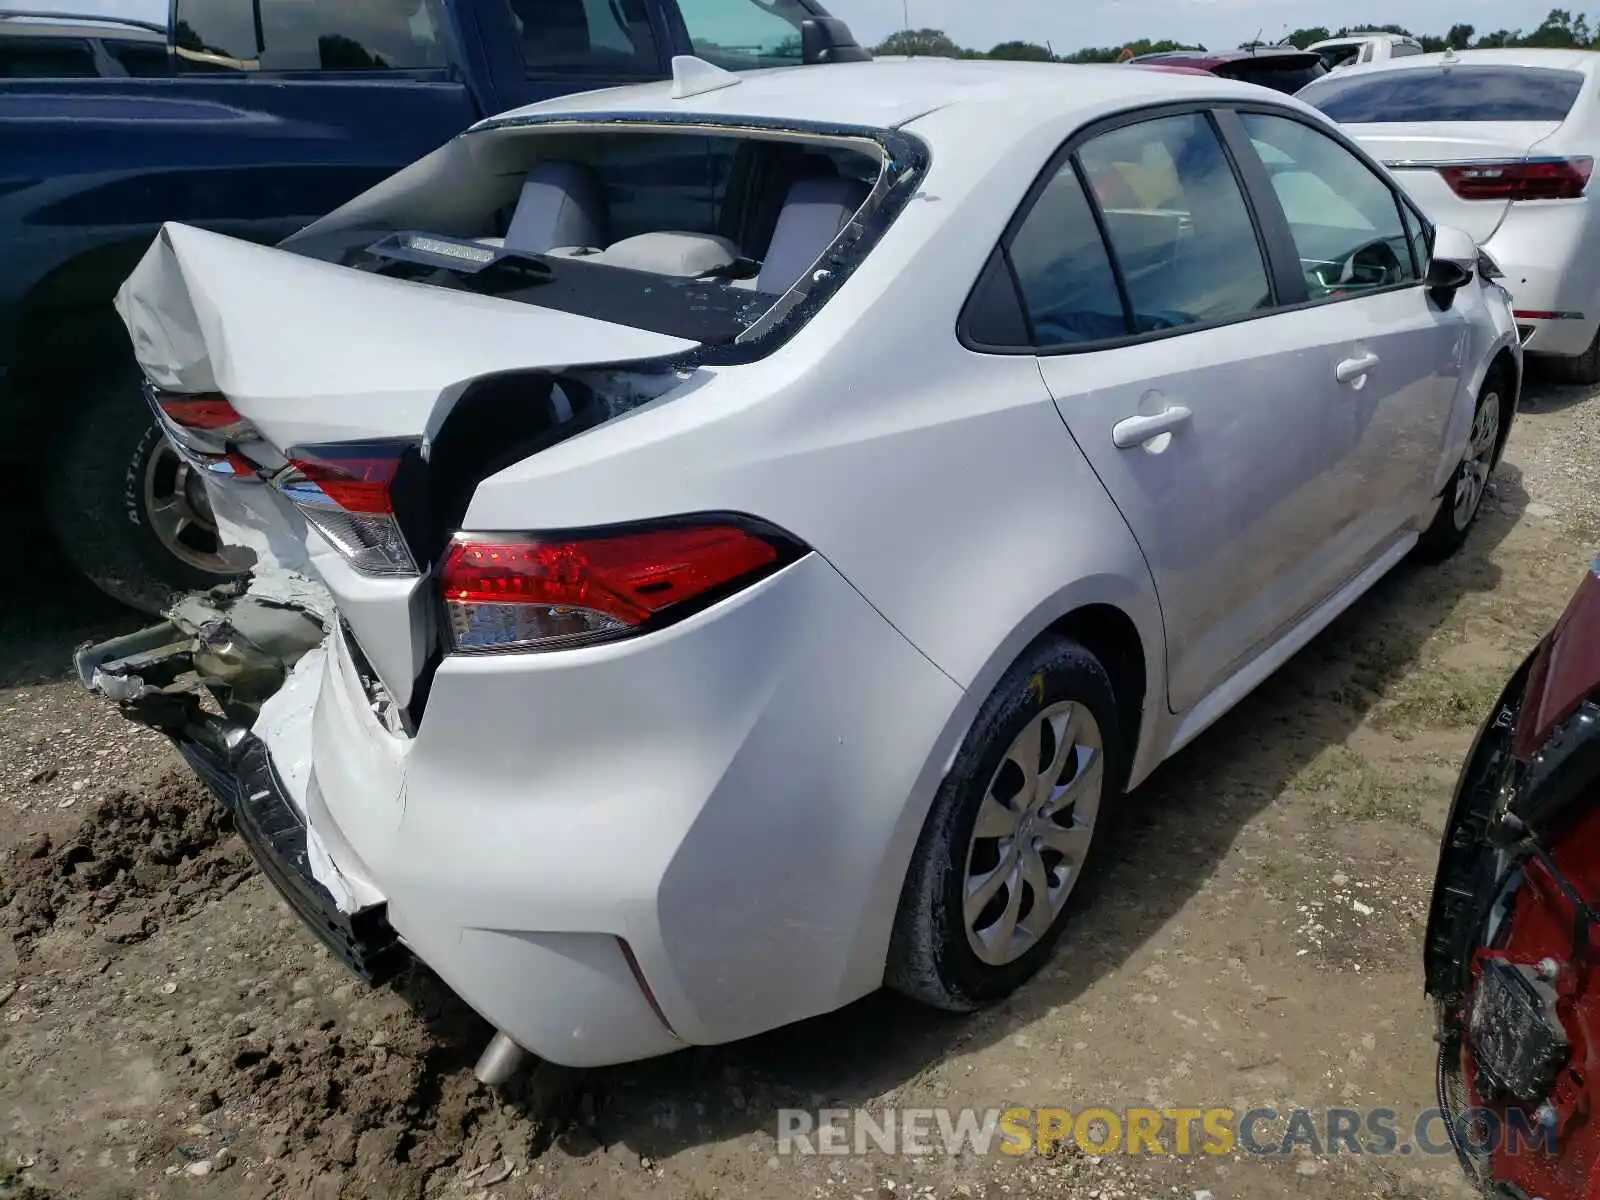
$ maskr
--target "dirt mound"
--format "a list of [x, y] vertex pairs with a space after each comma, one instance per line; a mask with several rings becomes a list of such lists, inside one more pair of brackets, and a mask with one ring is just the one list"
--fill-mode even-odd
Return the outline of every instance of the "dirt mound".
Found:
[[15, 848], [0, 877], [0, 935], [9, 938], [19, 961], [26, 961], [39, 939], [54, 930], [66, 928], [123, 945], [145, 939], [163, 923], [182, 915], [196, 904], [234, 889], [253, 869], [247, 850], [232, 835], [231, 819], [191, 776], [172, 770], [140, 790], [118, 790], [95, 805], [71, 836], [59, 841], [39, 833]]
[[236, 1117], [259, 1116], [255, 1144], [239, 1144], [232, 1152], [268, 1168], [254, 1172], [271, 1195], [344, 1190], [346, 1194], [419, 1198], [436, 1175], [492, 1174], [507, 1159], [520, 1164], [534, 1157], [566, 1088], [558, 1070], [525, 1073], [497, 1095], [476, 1082], [471, 1065], [491, 1030], [426, 970], [418, 967], [397, 984], [412, 1012], [375, 1033], [353, 1030], [328, 1019], [310, 1030], [272, 1019], [271, 1028], [239, 1023], [206, 1044], [181, 1047], [180, 1063], [192, 1071], [199, 1092]]

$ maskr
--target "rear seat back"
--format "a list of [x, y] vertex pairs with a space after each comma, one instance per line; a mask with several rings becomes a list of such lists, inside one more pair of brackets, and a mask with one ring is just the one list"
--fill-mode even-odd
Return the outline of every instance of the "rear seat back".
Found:
[[593, 170], [580, 164], [560, 161], [539, 162], [527, 173], [503, 244], [508, 248], [525, 253], [542, 254], [558, 247], [604, 247], [609, 243], [607, 214], [601, 182]]
[[843, 229], [870, 194], [869, 184], [854, 180], [822, 177], [801, 179], [791, 186], [777, 222], [756, 286], [757, 291], [777, 295], [787, 292], [817, 260]]

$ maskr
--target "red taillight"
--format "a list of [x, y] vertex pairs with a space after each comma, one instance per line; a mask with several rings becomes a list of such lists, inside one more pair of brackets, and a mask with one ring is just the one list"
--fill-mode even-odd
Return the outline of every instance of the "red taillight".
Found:
[[609, 640], [682, 615], [722, 595], [735, 585], [751, 583], [792, 560], [797, 548], [784, 537], [725, 519], [619, 534], [577, 538], [546, 538], [459, 534], [450, 545], [439, 573], [456, 649], [476, 652], [557, 649]]
[[1455, 193], [1463, 199], [1513, 201], [1571, 199], [1583, 196], [1592, 173], [1593, 159], [1589, 157], [1549, 158], [1461, 164], [1439, 167], [1439, 172]]
[[389, 441], [294, 448], [288, 452], [289, 465], [273, 480], [304, 516], [356, 570], [373, 575], [415, 575], [418, 569], [396, 518], [392, 489], [412, 442]]
[[192, 396], [157, 393], [156, 401], [162, 413], [183, 429], [205, 432], [224, 439], [237, 431], [249, 431], [249, 425], [227, 400], [219, 396]]

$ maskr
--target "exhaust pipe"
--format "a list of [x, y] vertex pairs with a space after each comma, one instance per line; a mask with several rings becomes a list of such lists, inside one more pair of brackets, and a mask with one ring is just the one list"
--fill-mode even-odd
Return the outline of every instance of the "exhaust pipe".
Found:
[[527, 1053], [504, 1032], [497, 1032], [481, 1055], [474, 1069], [475, 1077], [485, 1085], [496, 1087], [505, 1084], [519, 1069]]

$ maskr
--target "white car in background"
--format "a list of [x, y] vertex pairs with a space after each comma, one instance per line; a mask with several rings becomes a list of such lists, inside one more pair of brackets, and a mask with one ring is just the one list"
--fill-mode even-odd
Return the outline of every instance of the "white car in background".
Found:
[[1600, 93], [1595, 82], [1600, 53], [1567, 50], [1505, 49], [1446, 52], [1357, 68], [1315, 81], [1297, 96], [1342, 124], [1373, 156], [1383, 161], [1434, 220], [1462, 229], [1475, 238], [1503, 272], [1527, 353], [1550, 359], [1570, 382], [1600, 383], [1600, 210], [1589, 188], [1596, 157], [1600, 152]]
[[1319, 54], [1326, 69], [1330, 72], [1339, 71], [1354, 66], [1425, 54], [1424, 48], [1418, 40], [1408, 35], [1380, 32], [1358, 32], [1347, 35], [1323, 40], [1307, 46], [1307, 50]]
[[1331, 123], [1291, 98], [1225, 78], [1108, 67], [932, 61], [838, 65], [736, 76], [681, 58], [675, 81], [566, 97], [493, 118], [275, 248], [169, 224], [117, 300], [164, 427], [211, 483], [220, 527], [259, 556], [249, 592], [195, 597], [163, 627], [79, 652], [84, 681], [171, 737], [229, 807], [265, 871], [344, 962], [377, 977], [409, 951], [498, 1028], [479, 1075], [501, 1079], [523, 1049], [572, 1067], [613, 1063], [739, 1038], [831, 1010], [888, 984], [931, 1004], [962, 1011], [1002, 998], [1039, 970], [1059, 937], [1102, 810], [1235, 704], [1409, 553], [1440, 557], [1464, 544], [1514, 414], [1522, 364], [1508, 307], [1466, 234], [1431, 224]]

